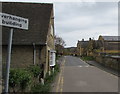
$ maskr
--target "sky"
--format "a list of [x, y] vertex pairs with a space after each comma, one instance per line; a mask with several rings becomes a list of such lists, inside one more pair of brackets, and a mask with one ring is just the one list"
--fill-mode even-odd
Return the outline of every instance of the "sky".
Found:
[[54, 4], [55, 26], [55, 34], [61, 37], [65, 40], [66, 44], [66, 47], [73, 47], [77, 46], [78, 39], [79, 40], [83, 40], [81, 39], [88, 40], [90, 39], [88, 38], [92, 38], [96, 40], [98, 39], [99, 35], [116, 36], [118, 35], [118, 3], [112, 2], [87, 2], [73, 3], [67, 2], [69, 3], [65, 3], [61, 2], [63, 3], [56, 3]]
[[78, 40], [83, 40], [81, 39], [88, 40], [90, 39], [88, 38], [92, 38], [96, 40], [98, 39], [99, 35], [116, 36], [118, 35], [118, 1], [120, 0], [20, 0], [22, 1], [16, 0], [1, 0], [3, 1], [14, 2], [20, 2], [45, 3], [53, 3], [54, 5], [54, 9], [55, 33], [58, 36], [62, 37], [66, 43], [66, 47], [76, 47], [77, 45]]

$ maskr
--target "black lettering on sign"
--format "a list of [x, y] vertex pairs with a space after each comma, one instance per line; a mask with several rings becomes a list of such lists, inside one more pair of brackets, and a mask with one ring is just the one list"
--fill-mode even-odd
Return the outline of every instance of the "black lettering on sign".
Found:
[[22, 27], [22, 24], [20, 24], [16, 22], [8, 21], [2, 20], [2, 24], [11, 25], [15, 26]]
[[5, 22], [6, 21], [2, 20], [2, 24], [5, 24]]

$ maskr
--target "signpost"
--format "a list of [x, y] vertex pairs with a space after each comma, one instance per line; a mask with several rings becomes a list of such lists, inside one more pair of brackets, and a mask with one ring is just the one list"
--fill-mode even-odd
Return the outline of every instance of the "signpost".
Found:
[[24, 29], [28, 30], [28, 19], [16, 16], [4, 13], [0, 13], [0, 25], [9, 27], [13, 28]]
[[8, 27], [11, 27], [10, 32], [9, 38], [8, 49], [7, 61], [6, 66], [6, 72], [5, 87], [5, 92], [8, 93], [9, 81], [9, 75], [10, 69], [11, 55], [12, 41], [13, 32], [13, 28], [23, 29], [28, 30], [28, 19], [16, 16], [4, 13], [0, 13], [0, 25]]

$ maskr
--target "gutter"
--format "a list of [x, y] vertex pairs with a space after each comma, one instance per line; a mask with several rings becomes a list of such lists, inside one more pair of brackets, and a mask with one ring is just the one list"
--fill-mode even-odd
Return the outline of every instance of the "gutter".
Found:
[[33, 63], [35, 66], [36, 62], [36, 50], [35, 43], [33, 43]]

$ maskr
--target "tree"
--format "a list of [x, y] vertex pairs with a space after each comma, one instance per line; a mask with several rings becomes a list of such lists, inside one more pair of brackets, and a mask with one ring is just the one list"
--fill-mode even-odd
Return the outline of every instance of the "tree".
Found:
[[66, 46], [65, 42], [61, 37], [57, 36], [55, 36], [55, 42], [56, 54], [59, 55], [63, 55], [64, 46]]
[[65, 45], [66, 47], [65, 41], [60, 37], [55, 35], [55, 45], [59, 45], [64, 47]]

